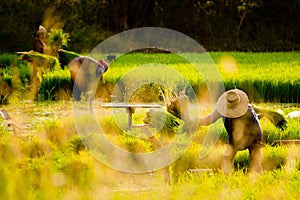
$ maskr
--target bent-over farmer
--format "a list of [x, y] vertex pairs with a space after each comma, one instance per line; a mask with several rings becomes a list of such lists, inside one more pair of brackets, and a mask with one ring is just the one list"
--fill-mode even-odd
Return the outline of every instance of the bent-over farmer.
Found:
[[229, 142], [226, 146], [222, 163], [222, 169], [224, 173], [228, 174], [232, 171], [233, 165], [233, 161], [237, 151], [242, 150], [248, 149], [250, 154], [250, 166], [249, 173], [253, 172], [262, 173], [261, 159], [262, 155], [262, 131], [258, 116], [255, 112], [253, 108], [249, 103], [249, 99], [245, 92], [237, 89], [233, 89], [228, 91], [221, 95], [218, 100], [216, 109], [209, 115], [204, 118], [200, 118], [200, 125], [205, 126], [215, 122], [220, 118], [223, 118], [224, 124], [229, 137]]
[[71, 61], [69, 65], [69, 68], [73, 85], [73, 98], [76, 100], [80, 100], [82, 93], [91, 91], [96, 90], [99, 79], [100, 78], [102, 82], [104, 82], [103, 78], [103, 74], [108, 70], [109, 65], [102, 59], [98, 61], [90, 57], [86, 56], [79, 56]]

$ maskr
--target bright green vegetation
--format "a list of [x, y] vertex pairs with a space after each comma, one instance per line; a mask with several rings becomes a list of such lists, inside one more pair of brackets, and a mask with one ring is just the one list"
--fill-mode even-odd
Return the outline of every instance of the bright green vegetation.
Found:
[[[145, 54], [139, 53], [127, 54], [122, 56], [112, 63], [110, 69], [105, 76], [105, 80], [109, 83], [114, 83], [118, 80], [132, 68], [148, 64], [164, 65], [179, 72], [188, 82], [198, 94], [204, 91], [199, 91], [199, 87], [206, 85], [205, 80], [215, 76], [214, 73], [220, 73], [226, 89], [239, 88], [247, 92], [251, 100], [256, 102], [260, 101], [271, 102], [299, 102], [300, 98], [300, 93], [299, 89], [300, 85], [299, 73], [300, 69], [300, 54], [297, 52], [262, 53], [220, 52], [213, 52], [208, 55], [206, 53], [202, 54], [192, 54], [194, 53], [181, 54], [184, 57], [193, 62], [188, 63], [187, 60], [175, 54]], [[193, 65], [198, 66], [201, 74], [195, 69]], [[208, 56], [211, 56], [212, 60], [209, 60]], [[217, 66], [218, 71], [213, 69]], [[165, 73], [161, 76], [167, 76]], [[144, 73], [147, 73], [146, 68]]]
[[[215, 80], [216, 74], [219, 73], [226, 89], [239, 88], [247, 92], [251, 101], [258, 102], [275, 102], [298, 103], [300, 100], [300, 83], [299, 79], [300, 63], [300, 54], [296, 52], [260, 53], [224, 52], [214, 52], [199, 54], [192, 53], [176, 54], [172, 53], [168, 54], [159, 54], [131, 53], [120, 56], [110, 64], [110, 68], [104, 76], [106, 90], [111, 92], [116, 82], [131, 70], [140, 67], [146, 68], [142, 73], [149, 73], [146, 66], [164, 66], [171, 70], [158, 75], [170, 80], [171, 72], [175, 72], [182, 76], [182, 79], [174, 78], [173, 82], [168, 84], [175, 84], [180, 87], [189, 84], [193, 89], [197, 96], [205, 93], [206, 85], [211, 79]], [[13, 90], [21, 88], [26, 90], [31, 67], [28, 63], [21, 60], [17, 61], [17, 56], [9, 54], [4, 54], [0, 56], [0, 64], [2, 72], [1, 83], [7, 85], [7, 90], [1, 90], [2, 102], [9, 98]], [[45, 82], [40, 85], [40, 100], [53, 99], [59, 99], [58, 91], [65, 90], [67, 94], [71, 94], [70, 83], [70, 75], [61, 69], [66, 68], [68, 61], [79, 55], [73, 52], [63, 51], [60, 55], [61, 68], [54, 67], [56, 72], [48, 72], [52, 75], [45, 74], [45, 78], [40, 80]], [[51, 65], [56, 66], [59, 62], [54, 59]], [[43, 68], [49, 66], [42, 62], [39, 66]], [[45, 59], [49, 61], [52, 59], [46, 57]], [[105, 55], [100, 56], [105, 58]], [[14, 74], [21, 74], [17, 76]], [[191, 63], [187, 62], [188, 59]], [[199, 70], [194, 67], [195, 65]], [[21, 85], [19, 79], [21, 79]]]

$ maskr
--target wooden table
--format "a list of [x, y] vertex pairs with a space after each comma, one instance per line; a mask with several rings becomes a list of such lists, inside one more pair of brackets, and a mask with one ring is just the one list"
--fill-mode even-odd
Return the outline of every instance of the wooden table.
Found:
[[[132, 122], [132, 115], [135, 111], [135, 109], [140, 108], [161, 108], [162, 106], [158, 104], [139, 104], [121, 103], [105, 103], [101, 104], [101, 107], [110, 108], [125, 108], [127, 113], [128, 113], [128, 128], [129, 130], [133, 127]], [[137, 126], [139, 126], [138, 124]]]

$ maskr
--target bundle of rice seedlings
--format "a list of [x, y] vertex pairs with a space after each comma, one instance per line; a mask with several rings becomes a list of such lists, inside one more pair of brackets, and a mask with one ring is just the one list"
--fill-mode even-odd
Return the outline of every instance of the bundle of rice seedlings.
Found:
[[58, 52], [58, 57], [60, 64], [63, 69], [64, 69], [66, 65], [67, 67], [69, 63], [75, 58], [81, 55], [75, 52], [69, 51], [63, 49], [59, 49]]
[[173, 134], [178, 132], [179, 131], [182, 124], [182, 120], [179, 119], [181, 118], [176, 117], [170, 113], [162, 109], [150, 109], [148, 113], [147, 111], [146, 117], [143, 120], [145, 124], [149, 124], [150, 127], [156, 128], [157, 131], [161, 133], [166, 133], [169, 135], [173, 135]]

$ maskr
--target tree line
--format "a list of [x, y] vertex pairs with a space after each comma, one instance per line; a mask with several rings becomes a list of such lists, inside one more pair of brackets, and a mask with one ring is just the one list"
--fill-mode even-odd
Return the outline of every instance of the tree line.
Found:
[[300, 0], [179, 0], [67, 0], [2, 0], [0, 4], [0, 11], [1, 15], [0, 22], [0, 52], [7, 52], [26, 51], [32, 49], [33, 35], [40, 23], [48, 29], [61, 29], [70, 35], [70, 40], [66, 49], [78, 52], [88, 52], [108, 37], [128, 29], [151, 26], [169, 28], [185, 34], [196, 40], [206, 49], [210, 51], [226, 51], [230, 50], [239, 51], [291, 51], [300, 49]]

